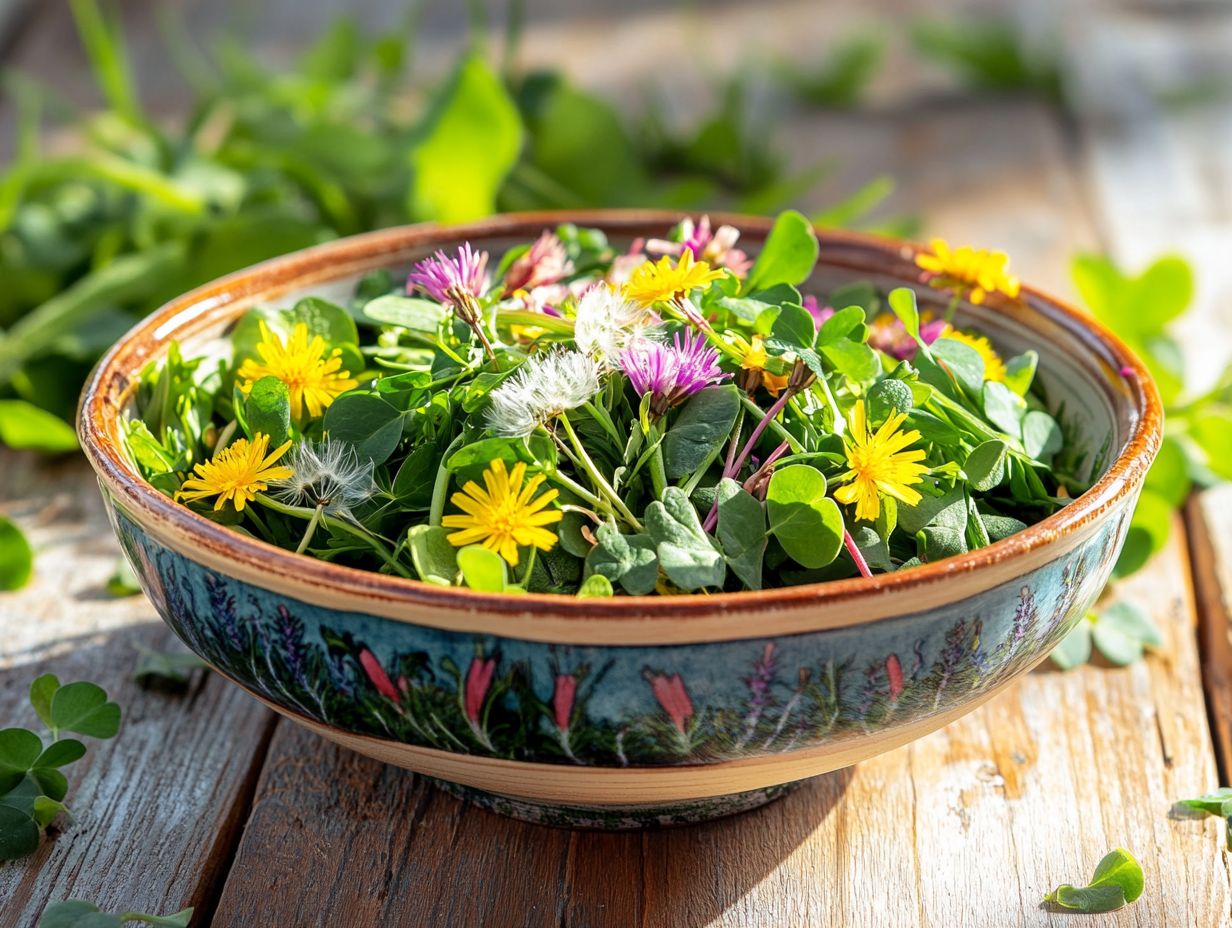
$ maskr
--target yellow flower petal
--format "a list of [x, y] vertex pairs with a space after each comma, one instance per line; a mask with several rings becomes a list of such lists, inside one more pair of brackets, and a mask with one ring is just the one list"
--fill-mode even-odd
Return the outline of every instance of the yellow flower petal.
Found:
[[875, 521], [881, 513], [881, 495], [888, 495], [911, 505], [920, 501], [920, 494], [909, 487], [920, 482], [929, 469], [920, 463], [926, 456], [924, 449], [903, 450], [921, 437], [917, 430], [897, 431], [907, 417], [901, 413], [892, 413], [871, 437], [867, 428], [867, 412], [863, 400], [858, 400], [849, 419], [850, 433], [844, 440], [849, 469], [839, 478], [845, 484], [834, 491], [834, 498], [845, 504], [854, 504], [857, 519]]
[[550, 489], [537, 496], [533, 495], [545, 480], [542, 474], [526, 479], [527, 463], [518, 461], [510, 472], [502, 459], [494, 459], [482, 475], [486, 491], [471, 481], [451, 497], [453, 504], [464, 512], [445, 516], [442, 520], [443, 527], [458, 529], [447, 536], [449, 542], [457, 547], [478, 543], [497, 553], [512, 567], [519, 564], [519, 547], [534, 547], [547, 552], [557, 543], [557, 535], [542, 526], [559, 522], [563, 515], [559, 510], [543, 510], [558, 497], [558, 490]]

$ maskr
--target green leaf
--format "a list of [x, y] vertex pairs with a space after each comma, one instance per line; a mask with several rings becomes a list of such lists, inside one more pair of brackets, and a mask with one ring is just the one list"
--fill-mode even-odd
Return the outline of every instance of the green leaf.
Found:
[[1122, 550], [1114, 567], [1113, 574], [1118, 578], [1129, 576], [1141, 568], [1164, 547], [1171, 533], [1174, 511], [1168, 500], [1146, 489], [1139, 495]]
[[496, 195], [508, 171], [513, 167], [522, 145], [522, 124], [516, 107], [501, 82], [478, 54], [467, 55], [435, 97], [430, 112], [409, 155], [413, 171], [408, 206], [415, 218], [454, 223], [480, 218], [496, 211]]
[[457, 548], [448, 541], [449, 531], [441, 526], [421, 525], [412, 526], [408, 534], [408, 542], [414, 567], [421, 580], [443, 586], [452, 586], [458, 571]]
[[402, 437], [403, 421], [401, 412], [389, 402], [374, 394], [350, 392], [339, 397], [326, 410], [323, 425], [330, 438], [351, 444], [361, 459], [367, 458], [380, 465], [393, 454]]
[[[964, 343], [948, 338], [940, 338], [931, 345], [931, 352], [936, 361], [947, 369], [967, 392], [974, 396], [979, 396], [983, 385], [985, 372], [983, 361], [978, 352]], [[1001, 384], [995, 384], [1005, 389]]]
[[915, 405], [911, 389], [903, 380], [885, 378], [875, 383], [866, 394], [868, 420], [873, 423], [883, 423], [891, 414], [898, 413], [908, 414]]
[[1122, 848], [1117, 848], [1105, 856], [1099, 863], [1088, 886], [1080, 888], [1064, 884], [1045, 897], [1043, 901], [1087, 913], [1098, 913], [1112, 911], [1134, 901], [1140, 897], [1144, 888], [1144, 876], [1140, 865], [1130, 853]]
[[39, 755], [32, 766], [39, 767], [57, 768], [76, 761], [85, 755], [86, 749], [83, 743], [75, 739], [61, 739], [54, 742]]
[[377, 322], [423, 332], [435, 333], [448, 314], [446, 308], [439, 304], [430, 300], [390, 294], [379, 297], [365, 304], [363, 308], [363, 314]]
[[1023, 420], [1027, 410], [1025, 401], [1002, 384], [997, 382], [988, 382], [983, 385], [982, 394], [985, 417], [1002, 432], [1016, 439], [1021, 439], [1023, 432]]
[[722, 555], [702, 528], [697, 512], [686, 494], [678, 487], [667, 487], [661, 500], [653, 501], [646, 510], [645, 521], [647, 532], [655, 544], [659, 563], [669, 580], [683, 590], [697, 590], [709, 587], [722, 587], [726, 573], [726, 566]]
[[1050, 658], [1061, 670], [1069, 670], [1088, 662], [1091, 656], [1092, 642], [1092, 622], [1089, 617], [1084, 616], [1050, 654]]
[[578, 598], [609, 598], [613, 596], [614, 592], [611, 581], [604, 575], [600, 573], [592, 573], [579, 587], [577, 594]]
[[39, 718], [47, 728], [51, 728], [53, 724], [51, 712], [51, 704], [53, 696], [60, 686], [58, 678], [53, 674], [48, 673], [39, 676], [32, 683], [30, 688], [29, 697], [31, 704]]
[[245, 419], [250, 439], [260, 433], [268, 435], [270, 449], [277, 448], [288, 439], [291, 428], [291, 412], [289, 388], [280, 378], [267, 376], [258, 380], [252, 387], [245, 401]]
[[15, 860], [31, 855], [38, 849], [40, 830], [34, 819], [23, 811], [0, 801], [0, 861]]
[[920, 320], [915, 292], [909, 288], [900, 287], [891, 290], [887, 297], [887, 301], [895, 315], [903, 324], [908, 334], [919, 343], [920, 339]]
[[790, 557], [804, 568], [819, 568], [833, 562], [843, 544], [844, 524], [842, 514], [836, 503], [825, 495], [827, 487], [824, 474], [809, 465], [793, 464], [776, 470], [769, 483], [766, 499], [770, 530]]
[[725, 478], [718, 484], [718, 518], [717, 533], [727, 564], [749, 590], [759, 590], [762, 586], [762, 564], [767, 545], [766, 514], [761, 503], [732, 478]]
[[1189, 461], [1185, 450], [1180, 441], [1172, 436], [1165, 436], [1161, 444], [1159, 452], [1147, 475], [1144, 489], [1164, 499], [1172, 508], [1179, 508], [1189, 494], [1192, 482], [1189, 471]]
[[486, 592], [504, 592], [508, 585], [508, 576], [505, 561], [499, 554], [480, 545], [470, 545], [457, 550], [457, 563], [465, 583], [470, 589]]
[[1224, 816], [1227, 803], [1232, 802], [1232, 787], [1220, 787], [1214, 791], [1192, 799], [1179, 800], [1179, 804], [1190, 809], [1212, 815]]
[[403, 508], [414, 509], [427, 507], [430, 503], [438, 467], [439, 450], [435, 444], [427, 443], [418, 446], [404, 459], [397, 472], [392, 485], [391, 491]]
[[187, 652], [161, 652], [142, 647], [138, 661], [132, 674], [132, 679], [141, 686], [147, 687], [159, 684], [179, 687], [187, 685], [193, 672], [199, 669], [205, 669], [209, 666], [197, 655]]
[[1034, 379], [1038, 363], [1038, 354], [1033, 350], [1029, 350], [1006, 361], [1006, 374], [1004, 380], [1005, 385], [1016, 394], [1025, 397]]
[[331, 347], [340, 347], [346, 345], [357, 345], [360, 340], [354, 319], [345, 309], [331, 302], [318, 297], [306, 297], [298, 301], [286, 316], [292, 329], [296, 323], [304, 323], [311, 335], [319, 335]]
[[1095, 646], [1105, 658], [1115, 665], [1124, 666], [1140, 660], [1146, 647], [1159, 648], [1163, 643], [1162, 634], [1148, 613], [1136, 605], [1125, 601], [1119, 601], [1098, 612], [1092, 628], [1092, 635]]
[[188, 928], [194, 911], [192, 906], [169, 916], [156, 916], [144, 913], [126, 912], [115, 915], [103, 912], [93, 903], [82, 900], [69, 900], [48, 905], [36, 928], [118, 928], [126, 922], [137, 921], [160, 928]]
[[25, 536], [15, 523], [0, 514], [0, 591], [11, 591], [19, 589], [28, 583], [33, 573], [33, 550]]
[[22, 728], [10, 728], [0, 730], [0, 795], [9, 792], [19, 784], [29, 770], [34, 767], [43, 750], [42, 741], [35, 733]]
[[1193, 418], [1189, 428], [1189, 435], [1197, 444], [1205, 456], [1205, 464], [1220, 478], [1226, 480], [1232, 479], [1232, 411], [1224, 409], [1208, 409]]
[[861, 382], [866, 382], [874, 378], [881, 370], [881, 364], [878, 356], [874, 349], [865, 343], [844, 339], [821, 346], [820, 350], [839, 372], [852, 379]]
[[71, 426], [53, 414], [24, 400], [16, 399], [0, 400], [0, 444], [19, 450], [30, 450], [48, 453], [63, 453], [76, 450], [78, 446], [76, 435]]
[[590, 551], [586, 558], [587, 573], [601, 574], [614, 584], [618, 582], [631, 595], [645, 595], [654, 591], [658, 577], [658, 559], [654, 541], [646, 535], [638, 534], [630, 535], [622, 534], [613, 525], [605, 523], [599, 527], [596, 533], [597, 544]]
[[53, 730], [73, 732], [102, 739], [114, 738], [119, 729], [121, 714], [118, 704], [108, 701], [105, 691], [95, 684], [88, 682], [77, 682], [61, 686], [52, 697], [50, 711]]
[[809, 277], [815, 267], [819, 252], [819, 245], [815, 234], [806, 217], [793, 209], [779, 214], [743, 287], [745, 293], [752, 293], [782, 283], [794, 286], [800, 284]]
[[982, 443], [971, 452], [963, 466], [968, 482], [972, 489], [981, 492], [989, 492], [1002, 483], [1006, 475], [1005, 465], [1008, 446], [1005, 442], [993, 439]]
[[675, 421], [665, 434], [662, 445], [664, 464], [667, 480], [677, 480], [695, 472], [715, 456], [723, 443], [729, 438], [741, 405], [739, 391], [734, 385], [709, 386], [696, 394], [684, 405]]
[[803, 348], [812, 348], [816, 335], [816, 328], [811, 314], [800, 306], [787, 304], [780, 307], [771, 327], [767, 347], [778, 353], [794, 353]]
[[105, 584], [105, 589], [108, 595], [115, 597], [122, 597], [136, 595], [141, 592], [140, 584], [132, 567], [125, 557], [118, 557], [115, 562], [115, 567]]
[[1030, 410], [1024, 417], [1021, 424], [1023, 446], [1029, 456], [1045, 464], [1051, 464], [1052, 458], [1063, 447], [1063, 437], [1061, 429], [1053, 417], [1046, 413], [1038, 410]]

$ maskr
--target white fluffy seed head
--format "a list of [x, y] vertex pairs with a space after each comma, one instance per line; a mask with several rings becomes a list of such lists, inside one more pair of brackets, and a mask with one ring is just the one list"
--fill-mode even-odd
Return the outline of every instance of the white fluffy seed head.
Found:
[[621, 352], [649, 328], [650, 315], [644, 308], [624, 299], [619, 292], [606, 283], [600, 283], [587, 290], [576, 306], [574, 340], [580, 351], [606, 365], [614, 365]]
[[486, 419], [489, 429], [499, 436], [527, 436], [539, 425], [562, 413], [587, 403], [600, 389], [599, 368], [594, 358], [577, 351], [557, 349], [529, 359], [499, 387], [491, 392]]
[[327, 439], [321, 442], [303, 441], [293, 447], [286, 462], [293, 472], [291, 477], [279, 482], [275, 497], [291, 505], [323, 508], [326, 513], [352, 519], [352, 509], [372, 496], [376, 490], [371, 459], [360, 459], [352, 445]]

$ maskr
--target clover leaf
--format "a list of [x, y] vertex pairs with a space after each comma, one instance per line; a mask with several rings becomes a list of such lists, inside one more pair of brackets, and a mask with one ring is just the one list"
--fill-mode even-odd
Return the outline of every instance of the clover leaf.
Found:
[[761, 590], [763, 558], [767, 544], [766, 513], [761, 503], [734, 480], [725, 477], [718, 486], [718, 536], [727, 564], [749, 590]]
[[834, 500], [826, 496], [827, 484], [824, 475], [815, 468], [801, 464], [792, 464], [777, 470], [769, 482], [766, 500], [770, 531], [790, 557], [805, 568], [820, 568], [832, 562], [842, 548], [844, 524], [842, 514]]
[[30, 580], [33, 570], [33, 550], [23, 531], [12, 521], [0, 514], [0, 591], [10, 591], [20, 589]]
[[1179, 801], [1176, 805], [1199, 814], [1214, 815], [1226, 820], [1226, 847], [1232, 853], [1232, 787], [1221, 787], [1212, 792], [1199, 797]]
[[796, 210], [786, 210], [778, 216], [745, 283], [744, 292], [751, 293], [782, 283], [794, 286], [806, 280], [812, 272], [819, 254], [819, 243], [808, 219]]
[[1099, 863], [1087, 887], [1077, 887], [1064, 883], [1044, 897], [1043, 902], [1089, 914], [1113, 911], [1139, 898], [1144, 888], [1144, 877], [1140, 865], [1128, 850], [1117, 848], [1105, 856]]
[[1054, 650], [1050, 656], [1054, 663], [1064, 671], [1088, 662], [1093, 646], [1111, 663], [1118, 666], [1125, 666], [1141, 659], [1145, 649], [1162, 647], [1163, 642], [1162, 633], [1148, 613], [1133, 603], [1119, 601], [1100, 610], [1087, 613]]
[[723, 556], [703, 529], [696, 510], [683, 490], [676, 487], [666, 487], [662, 500], [652, 502], [646, 510], [645, 521], [647, 532], [655, 544], [659, 563], [669, 580], [684, 591], [722, 586], [726, 575], [726, 566]]

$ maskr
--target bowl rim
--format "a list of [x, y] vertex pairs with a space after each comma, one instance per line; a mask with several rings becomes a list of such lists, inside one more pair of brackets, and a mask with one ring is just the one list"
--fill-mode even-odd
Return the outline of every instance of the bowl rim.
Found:
[[[587, 598], [551, 593], [502, 594], [444, 587], [324, 561], [291, 552], [216, 524], [158, 492], [130, 465], [109, 431], [120, 415], [120, 405], [110, 401], [132, 389], [131, 374], [164, 350], [167, 339], [197, 318], [240, 302], [261, 300], [261, 294], [340, 279], [348, 268], [383, 257], [393, 264], [400, 254], [459, 241], [528, 236], [566, 222], [623, 235], [666, 229], [693, 213], [670, 210], [575, 210], [511, 213], [459, 225], [419, 224], [398, 226], [341, 238], [259, 263], [205, 284], [169, 301], [137, 324], [106, 352], [90, 376], [79, 402], [77, 427], [81, 445], [104, 490], [152, 519], [237, 563], [257, 566], [262, 574], [362, 598], [412, 605], [433, 611], [545, 616], [572, 621], [590, 618], [659, 621], [832, 605], [920, 590], [936, 582], [993, 566], [1006, 567], [1087, 527], [1140, 486], [1161, 442], [1163, 414], [1159, 394], [1144, 364], [1107, 327], [1068, 303], [1024, 283], [1018, 303], [1056, 323], [1083, 344], [1084, 351], [1120, 377], [1136, 420], [1125, 446], [1094, 485], [1056, 513], [986, 547], [903, 571], [756, 591]], [[852, 248], [878, 256], [887, 263], [879, 273], [902, 278], [914, 255], [929, 250], [920, 244], [858, 232], [816, 229], [822, 250], [821, 263], [841, 267], [843, 263], [824, 259], [827, 249]], [[761, 242], [772, 226], [771, 218], [711, 212], [712, 222], [733, 224], [747, 236]]]

